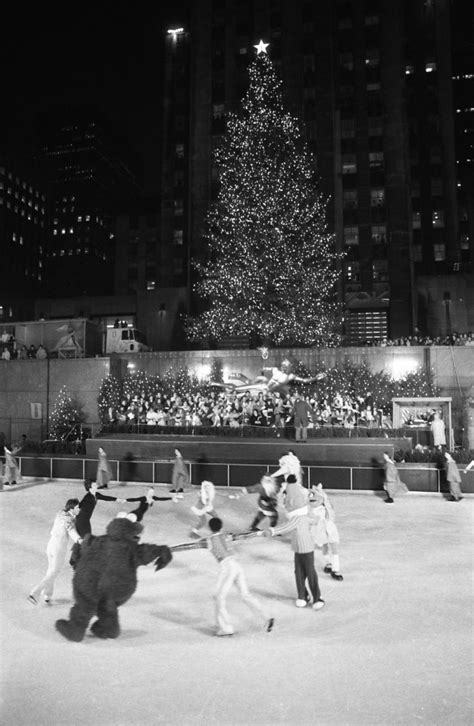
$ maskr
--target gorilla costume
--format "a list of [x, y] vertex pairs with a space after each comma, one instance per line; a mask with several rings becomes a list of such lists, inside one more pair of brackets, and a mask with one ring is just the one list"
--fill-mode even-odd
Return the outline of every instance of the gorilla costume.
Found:
[[99, 536], [87, 535], [82, 544], [80, 554], [73, 577], [73, 594], [75, 602], [70, 611], [69, 620], [63, 619], [56, 621], [56, 628], [66, 639], [77, 642], [82, 641], [91, 618], [97, 614], [97, 618], [91, 626], [91, 631], [99, 638], [116, 638], [120, 633], [118, 608], [131, 598], [137, 587], [137, 567], [155, 561], [155, 570], [160, 570], [173, 559], [169, 549], [166, 545], [138, 544], [143, 527], [133, 514], [126, 516], [122, 514], [108, 524], [105, 535]]

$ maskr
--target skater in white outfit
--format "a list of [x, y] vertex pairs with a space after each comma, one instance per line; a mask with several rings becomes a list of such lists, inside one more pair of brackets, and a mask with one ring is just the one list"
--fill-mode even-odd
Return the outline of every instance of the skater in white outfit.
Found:
[[105, 450], [100, 447], [98, 451], [98, 464], [96, 477], [96, 481], [99, 489], [108, 488], [108, 485], [112, 478], [112, 471], [109, 463], [107, 457]]
[[325, 561], [324, 572], [329, 573], [334, 580], [343, 581], [343, 576], [340, 572], [339, 543], [340, 542], [339, 533], [335, 521], [335, 513], [327, 494], [323, 490], [323, 486], [320, 482], [317, 486], [313, 486], [309, 495], [310, 505], [310, 515], [311, 527], [316, 547], [321, 548]]
[[208, 525], [212, 535], [197, 542], [170, 547], [171, 551], [185, 550], [189, 549], [208, 548], [220, 565], [220, 571], [214, 595], [217, 636], [230, 636], [234, 634], [234, 629], [229, 616], [226, 605], [226, 598], [234, 584], [237, 588], [242, 599], [253, 612], [263, 621], [266, 632], [273, 630], [274, 620], [267, 615], [257, 599], [250, 594], [244, 572], [233, 551], [230, 547], [232, 541], [241, 538], [248, 537], [248, 534], [238, 535], [225, 535], [222, 531], [222, 520], [217, 517], [213, 517], [209, 521]]
[[48, 568], [46, 574], [42, 580], [32, 589], [28, 599], [32, 604], [37, 604], [39, 596], [43, 593], [45, 603], [49, 603], [52, 596], [55, 580], [60, 571], [69, 558], [70, 550], [72, 543], [81, 543], [82, 541], [75, 527], [75, 519], [79, 511], [79, 499], [69, 499], [66, 503], [64, 509], [57, 513], [55, 519], [46, 551], [48, 559]]
[[206, 480], [202, 481], [198, 500], [195, 506], [191, 507], [191, 511], [198, 517], [196, 524], [191, 530], [191, 534], [198, 536], [200, 536], [200, 530], [206, 525], [207, 518], [216, 517], [218, 516], [214, 508], [215, 490], [214, 484], [209, 481]]
[[4, 445], [5, 463], [5, 473], [3, 483], [11, 486], [21, 482], [22, 479], [17, 459], [15, 457], [16, 453], [21, 449], [18, 447], [14, 447], [10, 450]]
[[274, 478], [281, 476], [285, 479], [281, 487], [281, 492], [284, 492], [286, 488], [286, 480], [289, 475], [294, 475], [298, 484], [302, 485], [303, 474], [300, 461], [293, 451], [289, 450], [286, 454], [279, 459], [279, 469], [270, 475]]

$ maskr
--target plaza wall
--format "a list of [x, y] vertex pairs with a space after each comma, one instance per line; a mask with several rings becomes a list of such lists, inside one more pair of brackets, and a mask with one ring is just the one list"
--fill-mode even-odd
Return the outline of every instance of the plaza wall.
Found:
[[[469, 446], [474, 449], [474, 427], [472, 408], [467, 412], [466, 401], [470, 395], [474, 403], [474, 346], [449, 347], [445, 346], [416, 347], [360, 348], [306, 348], [269, 350], [268, 358], [263, 359], [260, 351], [252, 349], [160, 352], [115, 355], [101, 358], [0, 361], [0, 430], [5, 433], [7, 440], [16, 440], [22, 432], [37, 440], [45, 439], [47, 417], [55, 402], [61, 387], [65, 384], [84, 412], [86, 424], [94, 431], [99, 427], [97, 399], [102, 379], [110, 373], [121, 377], [130, 363], [150, 374], [163, 374], [171, 368], [186, 367], [203, 379], [208, 376], [213, 360], [219, 361], [226, 379], [233, 372], [239, 372], [251, 378], [261, 373], [262, 367], [277, 365], [285, 358], [300, 360], [311, 369], [318, 367], [329, 369], [343, 365], [347, 361], [357, 364], [365, 363], [372, 372], [384, 371], [396, 377], [420, 367], [431, 370], [441, 395], [453, 397], [454, 430], [469, 429]], [[32, 418], [31, 403], [40, 403], [40, 419]]]

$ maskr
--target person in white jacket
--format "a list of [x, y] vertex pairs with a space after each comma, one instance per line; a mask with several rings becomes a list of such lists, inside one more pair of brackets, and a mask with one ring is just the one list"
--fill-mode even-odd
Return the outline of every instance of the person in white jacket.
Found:
[[191, 530], [191, 534], [197, 536], [201, 536], [200, 531], [205, 525], [208, 518], [218, 517], [218, 515], [214, 508], [215, 488], [214, 484], [209, 481], [205, 480], [202, 481], [199, 496], [196, 505], [191, 507], [191, 511], [196, 515], [198, 519], [196, 525]]
[[69, 558], [70, 550], [73, 542], [81, 543], [82, 541], [75, 527], [75, 520], [79, 510], [79, 500], [75, 498], [67, 500], [64, 509], [56, 514], [46, 550], [48, 561], [48, 567], [45, 576], [30, 592], [28, 599], [32, 604], [36, 605], [39, 597], [42, 593], [46, 603], [50, 602], [53, 592], [55, 580], [62, 568]]

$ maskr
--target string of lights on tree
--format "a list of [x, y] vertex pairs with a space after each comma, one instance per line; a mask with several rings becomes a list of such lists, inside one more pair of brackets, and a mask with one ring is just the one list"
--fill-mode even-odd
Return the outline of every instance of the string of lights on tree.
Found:
[[59, 440], [67, 436], [75, 426], [81, 424], [84, 420], [84, 416], [82, 412], [72, 396], [69, 392], [67, 387], [63, 386], [60, 390], [49, 417], [49, 436], [50, 438]]
[[285, 111], [282, 102], [281, 83], [266, 52], [266, 45], [261, 42], [257, 47], [257, 54], [249, 69], [250, 83], [239, 114], [228, 114], [226, 135], [213, 156], [219, 176], [218, 194], [206, 217], [205, 234], [208, 243], [206, 259], [193, 261], [199, 276], [196, 292], [209, 306], [202, 315], [188, 320], [187, 332], [190, 339], [219, 338], [231, 335], [245, 335], [279, 344], [314, 344], [338, 334], [340, 313], [336, 300], [336, 284], [342, 255], [336, 252], [333, 235], [328, 232], [326, 220], [327, 201], [319, 190], [315, 159], [307, 147], [298, 120]]

